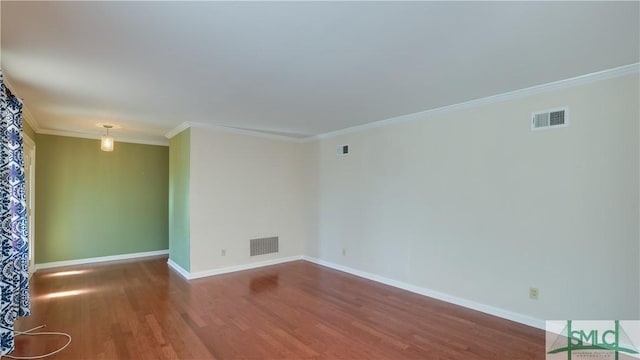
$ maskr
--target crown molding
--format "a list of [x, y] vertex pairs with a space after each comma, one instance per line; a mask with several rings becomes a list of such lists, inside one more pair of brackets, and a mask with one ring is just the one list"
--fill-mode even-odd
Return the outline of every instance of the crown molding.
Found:
[[29, 136], [29, 135], [23, 132], [23, 140], [25, 144], [30, 146], [34, 148], [36, 147], [36, 145], [35, 140], [30, 137]]
[[[240, 129], [226, 126], [214, 125], [204, 123], [187, 121], [182, 123], [164, 135], [167, 140], [162, 139], [156, 140], [148, 140], [120, 137], [115, 140], [122, 142], [155, 145], [168, 146], [168, 140], [188, 128], [201, 128], [215, 131], [296, 143], [309, 143], [324, 139], [412, 121], [423, 120], [427, 118], [446, 113], [479, 107], [506, 101], [518, 99], [538, 94], [560, 90], [604, 80], [640, 73], [640, 62], [627, 65], [553, 82], [460, 103], [391, 118], [302, 138], [271, 134], [255, 130]], [[76, 137], [94, 139], [99, 139], [100, 135], [78, 132], [42, 129], [29, 109], [24, 107], [23, 117], [36, 133], [41, 134]], [[11, 89], [10, 84], [5, 77], [5, 81]]]
[[168, 132], [164, 135], [167, 139], [170, 139], [176, 135], [189, 128], [192, 127], [192, 122], [187, 121], [182, 123], [173, 129]]
[[[40, 134], [71, 137], [90, 139], [100, 140], [102, 135], [92, 133], [88, 133], [67, 131], [55, 130], [41, 129], [35, 133]], [[123, 137], [114, 136], [115, 141], [119, 142], [140, 144], [149, 145], [169, 146], [168, 140], [164, 139], [160, 139], [156, 140], [152, 139], [142, 139]]]
[[402, 123], [420, 120], [442, 114], [461, 110], [474, 108], [511, 100], [518, 99], [538, 94], [560, 90], [591, 83], [638, 73], [640, 72], [640, 63], [635, 63], [627, 65], [575, 77], [545, 84], [530, 87], [509, 92], [442, 107], [387, 119], [330, 132], [320, 134], [310, 139], [310, 141], [334, 137]]
[[25, 106], [23, 106], [23, 118], [33, 130], [37, 133], [41, 131], [41, 129], [35, 118], [28, 108]]
[[[37, 133], [39, 132], [40, 128], [39, 124], [22, 99], [20, 99], [22, 103], [23, 120], [27, 122], [32, 129]], [[12, 85], [8, 78], [7, 78], [3, 76], [3, 81], [8, 88], [13, 92], [16, 89]]]
[[[91, 139], [100, 139], [102, 135], [97, 135], [93, 133], [89, 133], [68, 131], [45, 129], [41, 128], [33, 114], [22, 100], [23, 106], [22, 110], [23, 116], [23, 120], [27, 122], [29, 126], [33, 129], [36, 134], [40, 134], [71, 137]], [[114, 137], [114, 139], [119, 142], [152, 145], [168, 146], [169, 144], [167, 140], [161, 139], [156, 140], [150, 139], [143, 139], [123, 137]], [[3, 80], [9, 89], [14, 89], [14, 88], [5, 76]]]
[[165, 135], [167, 139], [190, 127], [204, 128], [217, 131], [299, 143], [311, 143], [322, 139], [334, 137], [407, 122], [421, 120], [441, 114], [489, 105], [510, 100], [518, 99], [538, 94], [560, 90], [591, 83], [638, 73], [640, 72], [640, 62], [566, 79], [491, 96], [419, 112], [391, 118], [320, 134], [301, 138], [297, 138], [229, 127], [192, 122], [184, 122]]
[[283, 141], [288, 142], [299, 143], [303, 142], [305, 138], [298, 138], [289, 136], [272, 134], [254, 130], [241, 129], [232, 127], [213, 125], [202, 123], [192, 123], [192, 127], [206, 129], [219, 132], [242, 135], [250, 136], [267, 139]]
[[195, 122], [186, 121], [182, 123], [172, 130], [165, 134], [165, 137], [169, 138], [169, 139], [188, 128], [197, 128], [210, 130], [218, 132], [250, 136], [267, 139], [298, 143], [302, 143], [309, 142], [310, 137], [299, 138], [282, 135], [277, 135], [254, 130], [238, 129], [238, 128]]

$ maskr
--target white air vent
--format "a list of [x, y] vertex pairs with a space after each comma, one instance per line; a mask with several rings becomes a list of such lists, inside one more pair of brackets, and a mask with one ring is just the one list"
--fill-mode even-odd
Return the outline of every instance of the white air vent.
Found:
[[556, 109], [539, 112], [532, 113], [531, 120], [531, 130], [539, 130], [552, 128], [559, 127], [564, 127], [568, 125], [568, 108], [562, 108], [560, 109]]
[[337, 155], [340, 156], [345, 156], [349, 154], [349, 145], [347, 144], [342, 144], [344, 145], [339, 145], [337, 148]]

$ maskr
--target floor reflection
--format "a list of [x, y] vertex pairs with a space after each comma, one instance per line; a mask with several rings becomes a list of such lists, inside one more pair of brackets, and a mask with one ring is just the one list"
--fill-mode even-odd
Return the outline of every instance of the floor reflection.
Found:
[[74, 270], [70, 271], [63, 271], [46, 273], [41, 275], [41, 277], [45, 278], [50, 277], [57, 277], [68, 276], [84, 274], [90, 272], [89, 270]]
[[277, 274], [271, 274], [273, 275], [268, 275], [252, 278], [250, 282], [250, 288], [251, 292], [255, 294], [276, 289], [278, 287], [279, 275]]
[[63, 291], [57, 292], [53, 292], [48, 294], [36, 296], [36, 300], [43, 299], [47, 299], [58, 298], [74, 296], [88, 293], [92, 291], [93, 290], [85, 289], [81, 289], [77, 290]]

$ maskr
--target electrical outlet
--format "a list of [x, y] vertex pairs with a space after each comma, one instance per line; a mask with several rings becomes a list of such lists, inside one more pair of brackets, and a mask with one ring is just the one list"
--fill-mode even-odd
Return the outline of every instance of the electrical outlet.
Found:
[[221, 252], [221, 256], [226, 256], [226, 249], [222, 249]]
[[346, 248], [343, 248], [342, 251], [342, 255], [345, 256], [346, 256]]
[[533, 288], [533, 287], [529, 289], [529, 298], [533, 300], [538, 300], [539, 296], [539, 292], [538, 288]]

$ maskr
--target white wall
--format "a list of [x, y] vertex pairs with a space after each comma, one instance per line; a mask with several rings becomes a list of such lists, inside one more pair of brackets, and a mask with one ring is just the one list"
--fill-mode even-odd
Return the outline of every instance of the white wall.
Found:
[[[303, 254], [310, 220], [308, 213], [309, 204], [306, 188], [306, 172], [302, 171], [306, 158], [304, 150], [300, 144], [221, 132], [200, 128], [191, 128], [191, 213], [191, 273], [247, 264]], [[249, 239], [279, 235], [280, 253], [249, 257]], [[221, 249], [226, 249], [226, 256], [221, 256]]]
[[[312, 145], [311, 173], [318, 177], [310, 189], [317, 202], [313, 239], [307, 246], [308, 255], [333, 263], [480, 303], [541, 319], [640, 319], [639, 217], [639, 143], [638, 74], [622, 77], [471, 109], [456, 111], [416, 121], [325, 139]], [[529, 123], [531, 112], [563, 106], [570, 107], [570, 125], [565, 128], [532, 132]], [[350, 144], [351, 156], [336, 157], [336, 145]], [[540, 298], [537, 302], [527, 298], [530, 285], [540, 289]]]
[[[537, 319], [640, 319], [640, 221], [639, 76], [635, 74], [489, 105], [431, 116], [420, 120], [386, 126], [301, 144], [195, 128], [191, 132], [191, 274], [302, 255], [384, 278]], [[569, 106], [569, 127], [532, 133], [528, 122], [532, 111]], [[249, 258], [249, 238], [279, 235], [281, 253]], [[346, 157], [337, 157], [336, 146], [348, 142], [352, 154]], [[540, 300], [528, 299], [528, 287], [540, 288]]]

